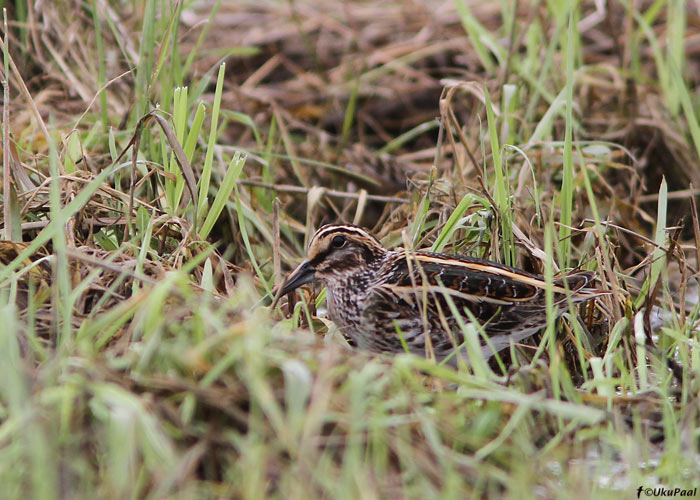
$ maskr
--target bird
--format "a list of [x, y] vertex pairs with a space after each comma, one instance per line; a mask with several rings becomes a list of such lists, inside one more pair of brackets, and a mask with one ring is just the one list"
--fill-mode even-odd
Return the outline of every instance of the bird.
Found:
[[[327, 289], [326, 301], [329, 317], [353, 346], [375, 352], [397, 353], [407, 351], [456, 364], [455, 351], [465, 343], [465, 332], [477, 334], [482, 355], [485, 360], [509, 346], [535, 334], [547, 325], [546, 282], [544, 277], [488, 260], [467, 256], [401, 249], [388, 250], [369, 230], [351, 224], [328, 224], [317, 230], [310, 241], [305, 259], [289, 275], [276, 292], [273, 310], [281, 297], [308, 283], [319, 282]], [[590, 287], [595, 278], [595, 272], [583, 271], [556, 278], [552, 282], [554, 312], [558, 318], [568, 307], [567, 294], [574, 304], [587, 301], [607, 292]], [[462, 326], [477, 321], [479, 327], [470, 330]]]

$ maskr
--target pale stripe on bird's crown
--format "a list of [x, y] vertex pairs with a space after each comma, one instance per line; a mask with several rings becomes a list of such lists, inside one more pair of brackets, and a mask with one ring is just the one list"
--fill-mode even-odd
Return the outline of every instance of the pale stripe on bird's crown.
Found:
[[326, 225], [317, 230], [315, 234], [312, 237], [311, 241], [317, 240], [321, 239], [329, 234], [351, 234], [361, 236], [381, 246], [381, 244], [376, 237], [364, 229], [357, 226], [349, 225]]

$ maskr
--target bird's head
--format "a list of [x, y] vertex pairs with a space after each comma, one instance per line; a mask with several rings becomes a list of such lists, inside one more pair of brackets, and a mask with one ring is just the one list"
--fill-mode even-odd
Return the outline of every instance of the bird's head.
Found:
[[336, 278], [342, 278], [368, 268], [383, 258], [388, 250], [370, 233], [361, 227], [350, 225], [325, 225], [317, 231], [311, 239], [305, 260], [288, 276], [281, 289], [279, 296], [287, 294], [302, 285], [318, 279], [323, 282]]

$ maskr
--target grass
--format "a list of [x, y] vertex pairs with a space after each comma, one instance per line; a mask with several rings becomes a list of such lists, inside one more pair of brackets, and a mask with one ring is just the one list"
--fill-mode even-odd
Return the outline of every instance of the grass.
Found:
[[[694, 7], [670, 0], [651, 3], [538, 2], [349, 3], [341, 9], [332, 2], [64, 2], [46, 4], [40, 13], [22, 2], [0, 2], [8, 11], [3, 34], [3, 214], [0, 250], [0, 480], [3, 498], [636, 498], [638, 487], [696, 488], [700, 475], [698, 250], [700, 229], [692, 200], [699, 185], [698, 72], [693, 63]], [[303, 289], [297, 302], [272, 312], [264, 300], [303, 254], [311, 230], [334, 221], [354, 221], [372, 229], [387, 245], [463, 253], [510, 263], [544, 275], [548, 281], [575, 269], [595, 270], [608, 295], [550, 320], [545, 331], [488, 363], [478, 360], [455, 369], [410, 355], [377, 356], [350, 348], [324, 314], [324, 291]], [[478, 326], [465, 323], [467, 357], [479, 356]]]

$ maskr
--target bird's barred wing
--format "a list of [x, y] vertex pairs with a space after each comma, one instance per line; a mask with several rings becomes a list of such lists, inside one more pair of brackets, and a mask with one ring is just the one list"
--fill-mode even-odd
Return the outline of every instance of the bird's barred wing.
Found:
[[[511, 267], [476, 258], [423, 252], [404, 253], [394, 260], [390, 269], [386, 274], [385, 283], [398, 287], [426, 288], [443, 287], [449, 290], [451, 295], [474, 302], [484, 301], [500, 305], [515, 304], [526, 308], [534, 302], [542, 306], [547, 285], [543, 278]], [[553, 280], [552, 289], [555, 295], [555, 302], [565, 299], [567, 291], [573, 294], [580, 294], [583, 301], [600, 291], [586, 287], [593, 281], [594, 273], [588, 272], [581, 272]]]
[[[455, 322], [449, 302], [453, 303], [460, 315], [468, 322], [470, 315], [465, 313], [465, 309], [491, 332], [505, 332], [523, 325], [544, 322], [546, 282], [540, 277], [526, 272], [480, 259], [422, 252], [400, 254], [392, 262], [390, 268], [381, 273], [382, 279], [377, 285], [386, 294], [394, 296], [396, 300], [411, 304], [425, 303], [423, 311], [427, 310], [434, 315], [450, 317], [453, 327]], [[593, 279], [593, 273], [580, 273], [554, 280], [552, 287], [554, 292], [555, 306], [559, 309], [566, 304], [566, 292], [568, 288], [575, 303], [597, 296], [596, 290], [585, 288]]]
[[422, 252], [403, 256], [394, 260], [392, 267], [385, 275], [384, 283], [398, 289], [404, 288], [436, 290], [444, 287], [450, 295], [458, 299], [473, 302], [485, 301], [498, 305], [530, 301], [538, 297], [541, 293], [543, 282], [540, 278], [517, 270], [477, 259]]

